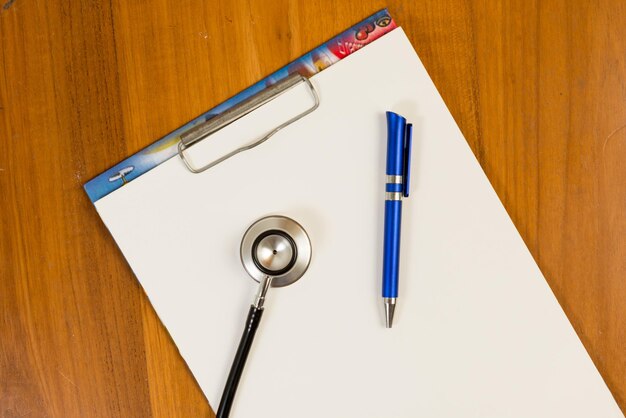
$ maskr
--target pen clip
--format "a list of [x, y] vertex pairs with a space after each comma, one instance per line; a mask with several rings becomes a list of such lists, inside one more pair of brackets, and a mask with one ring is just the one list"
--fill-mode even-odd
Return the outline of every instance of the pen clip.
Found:
[[411, 123], [407, 123], [405, 130], [404, 147], [403, 172], [403, 193], [404, 197], [409, 197], [410, 181], [411, 158], [412, 142], [412, 136], [413, 126]]

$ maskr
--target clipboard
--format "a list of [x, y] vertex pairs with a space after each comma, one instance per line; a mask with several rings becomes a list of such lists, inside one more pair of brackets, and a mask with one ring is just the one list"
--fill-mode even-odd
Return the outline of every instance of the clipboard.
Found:
[[[94, 205], [122, 251], [211, 405], [216, 408], [256, 285], [243, 270], [238, 257], [239, 243], [246, 228], [257, 219], [272, 214], [287, 215], [302, 224], [310, 235], [314, 255], [305, 277], [290, 287], [272, 290], [266, 303], [268, 309], [246, 367], [231, 416], [314, 417], [618, 417], [622, 415], [464, 139], [402, 29], [392, 26], [391, 31], [307, 79], [319, 99], [317, 106], [306, 82], [298, 84], [211, 134], [181, 147], [184, 157], [200, 168], [258, 140], [281, 124], [315, 108], [256, 147], [232, 155], [198, 174], [192, 173], [177, 152], [135, 178], [132, 170], [114, 181], [122, 185], [95, 200]], [[405, 202], [402, 249], [401, 298], [393, 330], [384, 329], [380, 296], [385, 144], [385, 110], [398, 111], [414, 122], [412, 199]]]

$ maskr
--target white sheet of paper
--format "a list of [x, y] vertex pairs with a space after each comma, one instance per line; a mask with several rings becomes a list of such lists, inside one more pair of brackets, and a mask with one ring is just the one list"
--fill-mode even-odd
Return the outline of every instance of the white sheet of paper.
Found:
[[[313, 245], [313, 259], [306, 275], [290, 287], [270, 290], [265, 312], [237, 394], [232, 416], [401, 418], [426, 417], [585, 417], [621, 417], [621, 412], [568, 321], [401, 28], [396, 30], [311, 78], [321, 97], [320, 108], [254, 150], [244, 152], [202, 174], [191, 174], [175, 157], [97, 202], [95, 206], [123, 252], [212, 406], [216, 409], [257, 286], [241, 267], [238, 251], [241, 238], [248, 226], [263, 215], [280, 214], [292, 217], [307, 229]], [[400, 296], [393, 330], [384, 329], [381, 296], [381, 275], [386, 131], [385, 110], [396, 111], [414, 123], [412, 194], [404, 203]], [[297, 88], [193, 148], [193, 157], [199, 164], [222, 139], [244, 144], [312, 102], [303, 88]]]

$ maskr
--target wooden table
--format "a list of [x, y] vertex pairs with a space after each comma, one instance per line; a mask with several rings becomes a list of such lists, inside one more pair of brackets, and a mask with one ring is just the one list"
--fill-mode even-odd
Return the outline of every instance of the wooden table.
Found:
[[184, 417], [213, 416], [210, 409], [115, 244], [80, 186], [103, 170], [386, 5], [405, 30], [572, 323], [620, 405], [626, 411], [626, 52], [626, 5], [621, 1], [524, 0], [499, 2], [450, 0], [400, 1], [263, 1], [223, 0], [210, 2], [140, 1], [62, 1], [2, 0], [0, 7], [0, 387], [0, 417]]

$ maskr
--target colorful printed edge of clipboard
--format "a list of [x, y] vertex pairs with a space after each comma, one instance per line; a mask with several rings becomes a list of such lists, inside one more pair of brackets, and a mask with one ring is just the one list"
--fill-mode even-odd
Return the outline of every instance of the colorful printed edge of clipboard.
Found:
[[177, 146], [180, 140], [180, 135], [187, 131], [195, 125], [205, 121], [236, 105], [242, 101], [282, 79], [296, 72], [309, 77], [323, 70], [396, 28], [396, 24], [385, 8], [323, 44], [278, 70], [219, 105], [196, 118], [147, 147], [112, 167], [85, 184], [84, 188], [93, 203], [164, 162], [177, 154]]

